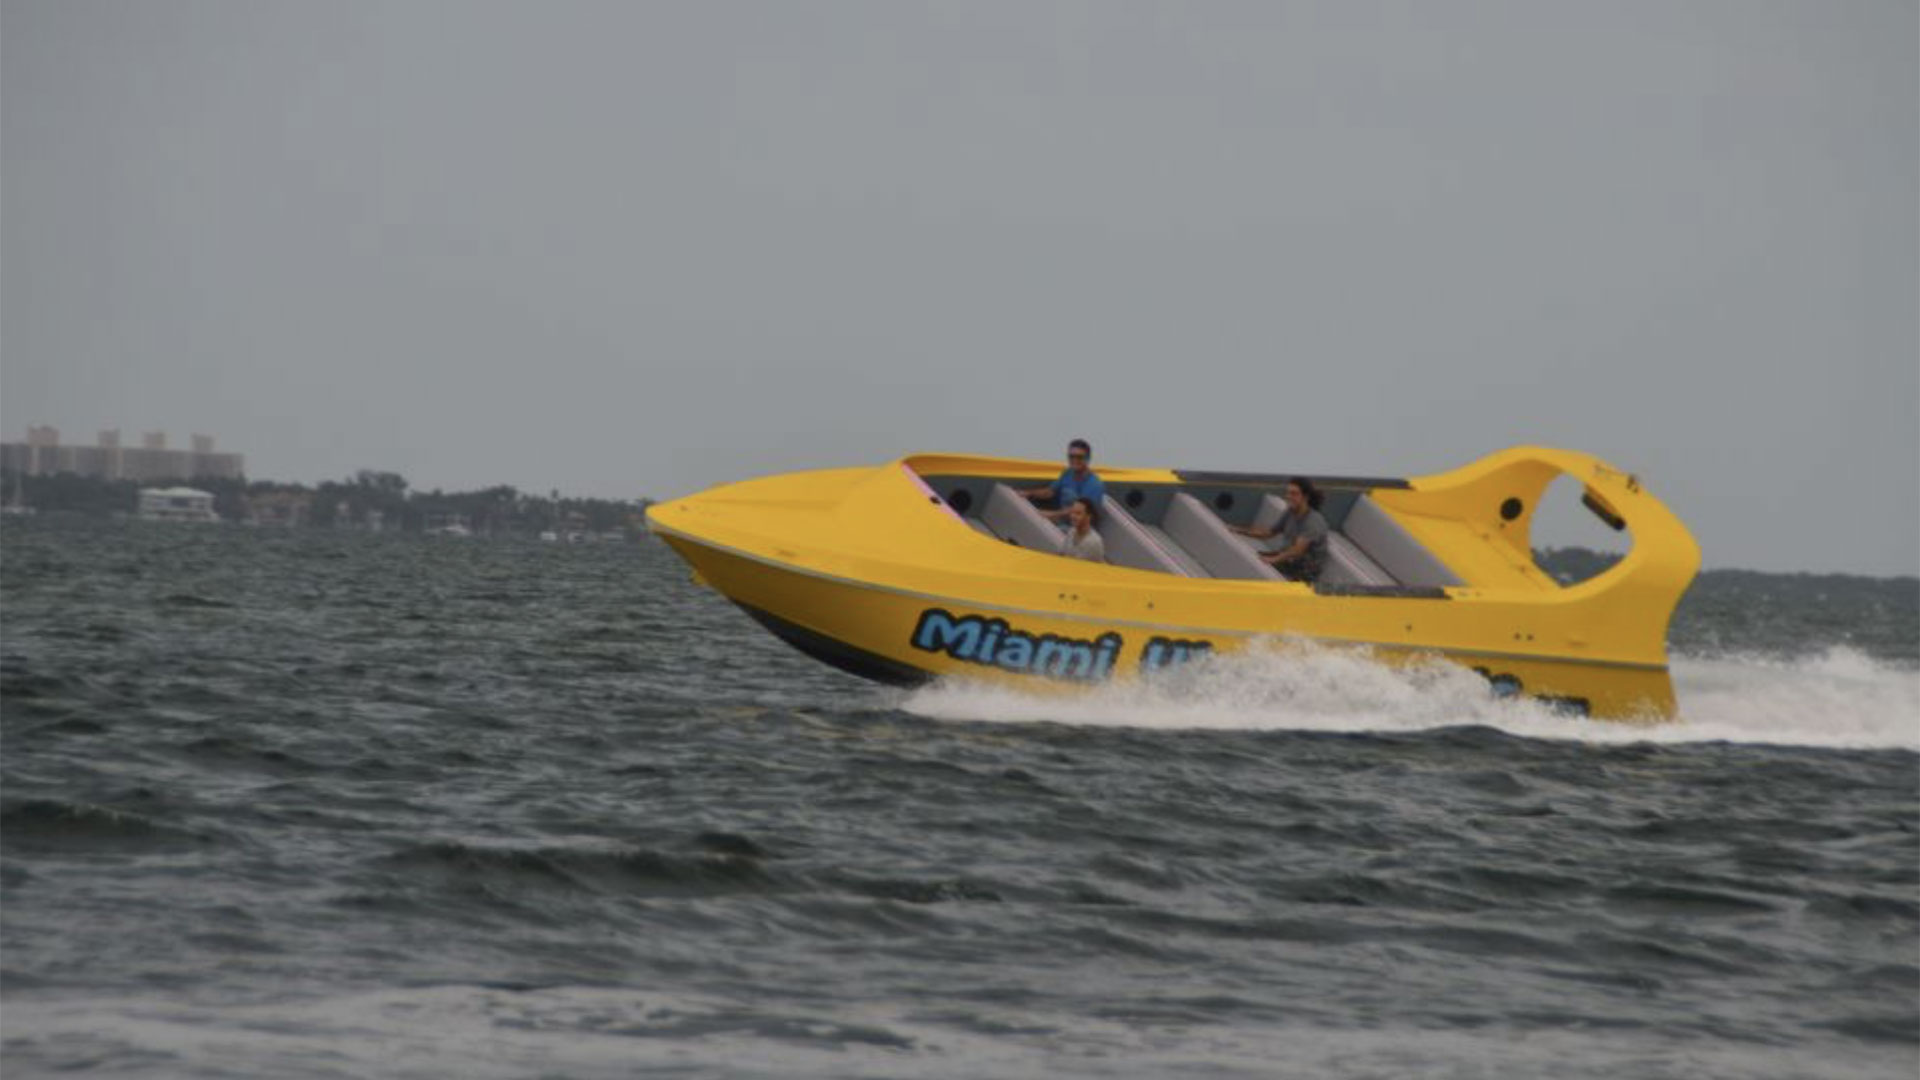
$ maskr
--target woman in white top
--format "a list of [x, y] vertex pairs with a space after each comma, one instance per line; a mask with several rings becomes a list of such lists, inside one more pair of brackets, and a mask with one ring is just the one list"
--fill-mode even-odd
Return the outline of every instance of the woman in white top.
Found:
[[1060, 551], [1063, 556], [1097, 562], [1104, 562], [1104, 542], [1093, 526], [1098, 516], [1091, 499], [1082, 497], [1077, 499], [1071, 504], [1068, 515], [1069, 527], [1062, 540]]

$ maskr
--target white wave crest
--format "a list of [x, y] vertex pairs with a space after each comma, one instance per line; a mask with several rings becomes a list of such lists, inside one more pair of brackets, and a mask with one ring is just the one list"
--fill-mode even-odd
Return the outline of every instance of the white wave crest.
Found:
[[1881, 662], [1851, 647], [1835, 646], [1822, 653], [1788, 660], [1755, 656], [1708, 658], [1675, 657], [1672, 667], [1681, 709], [1680, 723], [1655, 731], [1663, 737], [1669, 729], [1681, 737], [1662, 741], [1729, 741], [1843, 748], [1896, 748], [1920, 750], [1920, 669]]
[[1920, 671], [1881, 662], [1845, 646], [1795, 661], [1759, 657], [1675, 658], [1672, 667], [1682, 715], [1676, 720], [1652, 725], [1616, 723], [1566, 716], [1534, 701], [1494, 699], [1483, 677], [1441, 660], [1400, 667], [1383, 664], [1363, 651], [1289, 643], [1210, 658], [1147, 682], [1118, 682], [1079, 692], [1031, 691], [967, 680], [943, 680], [907, 694], [901, 707], [931, 718], [1001, 722], [1035, 721], [1164, 729], [1290, 730], [1340, 732], [1407, 732], [1474, 723], [1529, 737], [1612, 743], [1646, 742], [1679, 743], [1719, 741], [1842, 748], [1920, 748]]

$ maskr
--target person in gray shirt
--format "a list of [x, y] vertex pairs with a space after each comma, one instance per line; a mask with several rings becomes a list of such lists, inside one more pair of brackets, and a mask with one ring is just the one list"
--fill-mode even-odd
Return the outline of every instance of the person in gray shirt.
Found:
[[1272, 529], [1230, 526], [1235, 532], [1258, 539], [1280, 538], [1280, 545], [1259, 555], [1289, 580], [1311, 583], [1319, 579], [1327, 560], [1329, 528], [1327, 521], [1318, 509], [1324, 500], [1323, 494], [1306, 477], [1289, 480], [1285, 493], [1286, 511]]
[[1069, 527], [1063, 537], [1059, 553], [1070, 558], [1075, 558], [1096, 562], [1105, 562], [1104, 543], [1100, 535], [1093, 527], [1097, 519], [1097, 512], [1091, 499], [1082, 497], [1074, 500], [1068, 511]]

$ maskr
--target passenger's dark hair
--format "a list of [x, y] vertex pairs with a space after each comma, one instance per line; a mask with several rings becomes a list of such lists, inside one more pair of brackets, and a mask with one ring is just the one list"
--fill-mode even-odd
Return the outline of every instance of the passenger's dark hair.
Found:
[[1289, 480], [1289, 484], [1300, 488], [1310, 508], [1316, 510], [1320, 509], [1324, 501], [1324, 494], [1307, 477], [1296, 477]]
[[1084, 505], [1087, 511], [1089, 524], [1092, 527], [1097, 527], [1099, 522], [1099, 511], [1094, 502], [1091, 498], [1082, 496], [1075, 499], [1073, 505]]
[[1069, 442], [1068, 448], [1070, 452], [1077, 449], [1086, 453], [1089, 459], [1092, 457], [1091, 445], [1084, 439], [1080, 438], [1075, 438]]

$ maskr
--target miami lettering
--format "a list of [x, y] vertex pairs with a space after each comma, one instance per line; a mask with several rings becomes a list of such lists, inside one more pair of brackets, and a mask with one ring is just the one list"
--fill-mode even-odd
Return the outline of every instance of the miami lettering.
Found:
[[1092, 682], [1108, 678], [1124, 643], [1120, 634], [1109, 632], [1089, 640], [1048, 634], [1034, 635], [1013, 628], [1003, 619], [978, 616], [957, 616], [941, 608], [923, 610], [909, 643], [923, 651], [944, 653], [957, 660], [1024, 673]]
[[1190, 640], [1161, 637], [1156, 636], [1150, 639], [1143, 650], [1140, 662], [1141, 671], [1148, 673], [1183, 664], [1210, 654], [1213, 649], [1212, 643], [1202, 640]]

